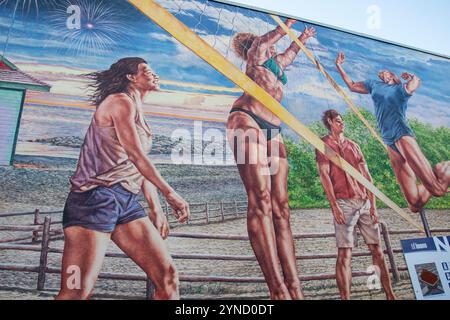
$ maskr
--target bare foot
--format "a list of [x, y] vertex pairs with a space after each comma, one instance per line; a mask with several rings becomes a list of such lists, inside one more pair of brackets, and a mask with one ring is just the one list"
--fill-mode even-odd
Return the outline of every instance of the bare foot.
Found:
[[289, 292], [284, 284], [275, 292], [271, 292], [270, 297], [271, 295], [271, 300], [292, 300], [291, 296], [290, 296]]
[[305, 300], [304, 295], [300, 287], [299, 286], [295, 286], [291, 287], [287, 285], [288, 290], [290, 295], [293, 301], [294, 300]]
[[398, 298], [394, 295], [396, 294], [391, 294], [393, 295], [389, 295], [385, 296], [387, 297], [387, 300], [398, 300]]
[[423, 208], [418, 208], [413, 206], [410, 204], [408, 204], [408, 207], [411, 212], [415, 213], [419, 213], [422, 209]]

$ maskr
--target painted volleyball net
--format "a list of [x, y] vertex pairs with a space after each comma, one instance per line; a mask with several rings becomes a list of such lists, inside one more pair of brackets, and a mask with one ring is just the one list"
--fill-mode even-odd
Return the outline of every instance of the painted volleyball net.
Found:
[[[280, 17], [257, 11], [244, 9], [237, 6], [230, 6], [222, 3], [211, 1], [169, 0], [156, 1], [181, 22], [187, 26], [225, 58], [244, 72], [248, 67], [242, 57], [235, 51], [234, 37], [239, 34], [244, 37], [253, 35], [260, 36], [265, 34], [279, 26], [287, 32], [287, 35], [275, 43], [277, 53], [283, 52], [294, 42], [298, 44], [302, 51], [288, 68], [289, 80], [285, 85], [284, 94], [284, 106], [298, 118], [304, 118], [305, 113], [314, 114], [317, 118], [324, 111], [333, 107], [335, 101], [343, 100], [364, 124], [372, 135], [385, 147], [384, 143], [377, 132], [361, 113], [356, 105], [326, 70], [331, 67], [329, 61], [322, 65], [321, 57], [327, 58], [332, 52], [316, 38], [310, 38], [304, 46], [297, 38], [309, 24], [299, 21], [289, 30]], [[317, 106], [317, 100], [308, 103], [308, 97], [320, 98], [322, 105]], [[357, 95], [355, 98], [360, 99]]]
[[[281, 53], [299, 36], [306, 26], [302, 21], [297, 23], [289, 31], [280, 18], [268, 14], [211, 1], [164, 0], [160, 1], [144, 0], [128, 0], [136, 8], [167, 32], [167, 38], [160, 36], [160, 41], [175, 41], [183, 46], [184, 59], [202, 59], [241, 89], [251, 95], [279, 118], [294, 132], [326, 156], [335, 164], [345, 171], [410, 224], [423, 231], [423, 227], [347, 162], [324, 144], [322, 140], [300, 120], [311, 118], [319, 119], [321, 114], [343, 100], [358, 116], [372, 136], [384, 145], [376, 132], [353, 102], [337, 84], [326, 70], [331, 68], [330, 54], [326, 45], [313, 38], [304, 46], [300, 43], [303, 50], [292, 64], [286, 70], [289, 79], [284, 89], [285, 97], [281, 104], [245, 74], [245, 62], [233, 48], [233, 39], [236, 34], [252, 34], [260, 36], [279, 26], [287, 31], [288, 35], [276, 43], [276, 50]], [[329, 90], [330, 86], [336, 90]]]

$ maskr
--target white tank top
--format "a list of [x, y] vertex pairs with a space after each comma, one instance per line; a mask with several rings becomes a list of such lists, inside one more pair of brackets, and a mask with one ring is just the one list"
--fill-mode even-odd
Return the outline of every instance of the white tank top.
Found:
[[[95, 121], [94, 116], [87, 131], [84, 142], [82, 146], [76, 170], [70, 180], [71, 186], [71, 191], [78, 192], [84, 192], [95, 188], [101, 186], [109, 187], [119, 182], [127, 190], [135, 194], [140, 192], [144, 178], [135, 166], [129, 159], [125, 150], [119, 141], [114, 127], [106, 127], [98, 126]], [[152, 141], [152, 133], [141, 112], [138, 110], [135, 121], [141, 144], [143, 149], [146, 154], [150, 153]]]

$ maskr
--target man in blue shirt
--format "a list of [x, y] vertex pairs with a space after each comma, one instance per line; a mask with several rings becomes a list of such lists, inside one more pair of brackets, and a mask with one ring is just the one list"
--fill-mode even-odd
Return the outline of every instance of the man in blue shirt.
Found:
[[[411, 211], [418, 212], [422, 209], [432, 196], [442, 196], [446, 195], [450, 180], [450, 160], [437, 164], [434, 170], [422, 152], [408, 123], [406, 116], [407, 105], [408, 101], [421, 84], [421, 80], [415, 75], [404, 72], [401, 77], [407, 82], [403, 83], [393, 72], [385, 70], [378, 73], [379, 80], [368, 80], [361, 82], [354, 82], [347, 74], [342, 66], [345, 60], [344, 54], [340, 52], [336, 60], [336, 65], [339, 72], [350, 91], [361, 94], [371, 94], [374, 105], [378, 128], [385, 143], [388, 147], [388, 152], [392, 167]], [[423, 183], [417, 186], [417, 177]]]

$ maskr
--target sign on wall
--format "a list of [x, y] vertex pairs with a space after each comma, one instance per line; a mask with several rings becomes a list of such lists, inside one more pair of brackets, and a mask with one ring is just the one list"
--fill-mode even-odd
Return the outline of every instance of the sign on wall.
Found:
[[439, 237], [402, 240], [401, 242], [410, 277], [417, 300], [446, 300], [450, 299], [450, 236], [443, 236]]

